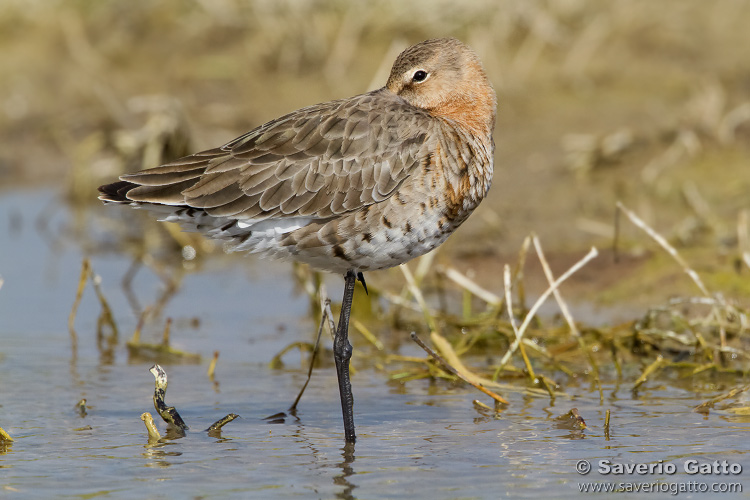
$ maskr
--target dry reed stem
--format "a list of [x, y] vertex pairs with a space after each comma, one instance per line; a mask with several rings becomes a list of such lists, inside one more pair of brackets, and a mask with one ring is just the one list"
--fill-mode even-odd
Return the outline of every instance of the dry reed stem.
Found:
[[[575, 323], [566, 303], [558, 289], [554, 289], [553, 293], [561, 312], [567, 323], [573, 336], [575, 337], [582, 351], [586, 354], [593, 373], [594, 379], [597, 385], [600, 399], [600, 403], [603, 403], [604, 397], [598, 366], [594, 357], [590, 350], [586, 344]], [[547, 261], [538, 238], [535, 234], [532, 238], [533, 243], [545, 275], [550, 285], [554, 282], [554, 276]]]
[[527, 235], [523, 241], [519, 253], [517, 262], [513, 274], [512, 272], [513, 282], [515, 285], [516, 293], [518, 300], [518, 305], [522, 310], [526, 310], [526, 304], [525, 289], [523, 277], [526, 261], [531, 242], [531, 238]]
[[351, 319], [352, 324], [358, 332], [379, 351], [383, 351], [385, 348], [382, 342], [362, 323], [358, 320], [354, 318]]
[[430, 338], [441, 357], [447, 363], [466, 378], [476, 383], [487, 387], [500, 388], [505, 388], [506, 386], [480, 376], [468, 369], [463, 363], [453, 347], [447, 339], [436, 332], [431, 332]]
[[207, 371], [207, 375], [210, 381], [214, 382], [215, 372], [215, 371], [219, 356], [219, 352], [220, 351], [216, 350], [214, 352]]
[[119, 332], [112, 311], [106, 298], [101, 288], [101, 282], [102, 280], [100, 276], [91, 272], [91, 277], [95, 292], [102, 308], [101, 319], [102, 322], [109, 325], [115, 338], [119, 337]]
[[747, 385], [735, 388], [725, 393], [721, 394], [702, 403], [694, 408], [693, 411], [699, 413], [708, 413], [708, 409], [713, 407], [714, 404], [729, 398], [731, 398], [749, 389], [750, 385]]
[[436, 256], [438, 252], [429, 252], [425, 254], [417, 259], [417, 266], [414, 272], [414, 277], [417, 284], [421, 284], [424, 278], [432, 268], [433, 263]]
[[68, 319], [68, 327], [70, 335], [73, 355], [75, 359], [77, 354], [78, 338], [74, 325], [78, 308], [80, 304], [87, 280], [91, 270], [89, 259], [84, 258], [82, 262], [82, 266], [75, 299]]
[[437, 332], [437, 326], [433, 316], [428, 307], [421, 291], [418, 287], [412, 274], [406, 264], [401, 264], [399, 267], [403, 274], [407, 282], [407, 286], [410, 292], [414, 297], [422, 310], [426, 322], [431, 332]]
[[140, 417], [144, 423], [147, 429], [149, 441], [156, 441], [162, 438], [154, 422], [153, 416], [148, 412], [143, 412]]
[[494, 411], [494, 409], [484, 403], [476, 399], [472, 401], [472, 403], [476, 409], [481, 410], [490, 411]]
[[327, 322], [330, 335], [332, 339], [335, 337], [336, 327], [333, 314], [330, 307], [331, 301], [328, 296], [327, 291], [325, 285], [321, 283], [319, 290], [320, 295], [320, 299], [324, 312], [323, 318], [327, 318]]
[[[438, 313], [430, 311], [425, 304], [419, 304], [420, 307], [416, 308], [408, 301], [409, 296], [414, 294], [411, 293], [412, 287], [407, 283], [403, 288], [398, 298], [390, 294], [386, 298], [394, 304], [402, 307], [406, 307], [415, 311], [420, 312], [428, 311], [431, 316], [435, 317]], [[425, 275], [428, 273], [431, 268], [436, 252], [430, 252], [417, 259], [417, 268], [413, 276], [413, 282], [418, 289]]]
[[611, 413], [610, 409], [607, 409], [605, 415], [604, 430], [605, 436], [605, 440], [608, 441], [610, 440], [610, 423]]
[[294, 412], [311, 379], [312, 374], [324, 326], [328, 323], [333, 338], [335, 330], [332, 317], [330, 306], [331, 301], [327, 294], [325, 287], [321, 284], [319, 288], [319, 293], [321, 312], [321, 317], [315, 343], [310, 358], [310, 362], [306, 379], [297, 396], [288, 411]]
[[[542, 375], [539, 375], [537, 379], [538, 383], [542, 385], [549, 395], [551, 400], [554, 401], [555, 397], [554, 382], [550, 383], [548, 379]], [[523, 355], [523, 351], [522, 352]]]
[[75, 299], [68, 319], [68, 327], [70, 335], [73, 359], [77, 357], [78, 336], [74, 326], [77, 314], [88, 279], [90, 278], [101, 307], [101, 313], [97, 322], [97, 338], [100, 339], [104, 336], [102, 330], [104, 324], [109, 325], [112, 334], [111, 340], [115, 342], [119, 334], [114, 316], [101, 288], [101, 277], [94, 273], [88, 258], [84, 258], [82, 262], [82, 266]]
[[644, 370], [635, 382], [632, 388], [633, 391], [637, 390], [642, 384], [646, 382], [651, 375], [657, 372], [663, 368], [669, 362], [664, 359], [662, 355], [658, 355], [656, 359], [648, 366]]
[[[460, 362], [456, 355], [454, 362], [458, 361], [459, 365], [464, 371], [460, 371], [452, 366], [448, 361], [443, 358], [431, 349], [419, 338], [415, 332], [412, 331], [411, 338], [435, 360], [439, 363], [447, 370], [454, 375], [492, 398], [496, 401], [503, 404], [510, 404], [503, 397], [483, 387], [480, 383], [476, 382], [477, 377], [466, 369]], [[430, 335], [434, 343], [436, 339], [442, 339], [443, 338], [434, 332]], [[442, 345], [450, 347], [450, 345], [446, 340]], [[491, 383], [488, 379], [484, 381]]]
[[1, 426], [0, 429], [0, 442], [13, 442], [14, 440]]
[[513, 313], [511, 290], [511, 274], [510, 267], [507, 263], [504, 267], [504, 285], [506, 297], [505, 298], [509, 318], [511, 326], [515, 334], [516, 340], [520, 342], [519, 348], [529, 376], [532, 383], [537, 383], [537, 378], [524, 347], [519, 330], [516, 324], [514, 312]]
[[495, 307], [499, 307], [503, 305], [503, 299], [495, 294], [483, 288], [466, 276], [455, 269], [450, 267], [443, 270], [444, 275], [460, 287], [468, 291], [490, 305]]
[[537, 300], [528, 312], [523, 322], [519, 328], [519, 335], [502, 358], [496, 370], [495, 377], [496, 378], [518, 348], [525, 332], [536, 313], [549, 296], [562, 283], [581, 268], [598, 255], [597, 249], [592, 247], [588, 254], [576, 263], [555, 281], [550, 286]]
[[[685, 260], [679, 254], [673, 246], [662, 236], [649, 226], [633, 212], [626, 207], [619, 200], [616, 204], [617, 209], [628, 217], [632, 223], [641, 229], [655, 241], [681, 266], [683, 270], [693, 281], [700, 290], [703, 295], [707, 297], [712, 297], [697, 273], [693, 269], [689, 267]], [[615, 234], [615, 246], [617, 243], [618, 233]]]

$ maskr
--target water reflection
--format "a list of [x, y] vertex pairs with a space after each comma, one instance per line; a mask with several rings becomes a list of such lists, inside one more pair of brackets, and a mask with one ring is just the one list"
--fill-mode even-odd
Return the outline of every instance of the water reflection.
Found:
[[[13, 443], [15, 442], [10, 441], [0, 440], [0, 455], [5, 455], [7, 454], [13, 450]], [[10, 466], [5, 464], [0, 464], [0, 468], [7, 468]]]
[[355, 459], [354, 453], [355, 449], [355, 443], [346, 443], [341, 450], [342, 461], [338, 465], [341, 469], [341, 473], [334, 476], [333, 481], [334, 485], [344, 488], [336, 493], [336, 498], [347, 500], [351, 500], [354, 499], [353, 492], [356, 486], [348, 479], [354, 475], [354, 469], [352, 465]]
[[144, 445], [145, 451], [140, 455], [149, 461], [144, 466], [155, 468], [166, 469], [172, 466], [171, 458], [181, 457], [183, 454], [177, 451], [167, 451], [166, 447], [172, 443], [160, 441], [155, 443], [151, 443]]

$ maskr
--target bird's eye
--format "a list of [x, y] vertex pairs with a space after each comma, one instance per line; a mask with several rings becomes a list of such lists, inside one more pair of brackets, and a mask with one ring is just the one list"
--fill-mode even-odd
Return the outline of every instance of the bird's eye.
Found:
[[419, 83], [424, 81], [428, 77], [428, 73], [426, 71], [422, 70], [417, 70], [414, 74], [412, 80], [415, 82]]

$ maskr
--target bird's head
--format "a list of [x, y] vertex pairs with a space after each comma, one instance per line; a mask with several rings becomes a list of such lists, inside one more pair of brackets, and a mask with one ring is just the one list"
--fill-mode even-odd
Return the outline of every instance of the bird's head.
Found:
[[495, 92], [476, 53], [470, 48], [455, 38], [440, 38], [425, 41], [410, 47], [400, 54], [393, 65], [386, 87], [390, 91], [400, 96], [412, 105], [425, 110], [434, 116], [447, 118], [455, 121], [476, 135], [483, 137], [491, 136], [494, 126], [497, 102]]

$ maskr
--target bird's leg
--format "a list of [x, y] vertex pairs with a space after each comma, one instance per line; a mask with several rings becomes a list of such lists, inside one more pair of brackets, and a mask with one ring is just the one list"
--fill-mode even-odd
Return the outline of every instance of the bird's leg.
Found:
[[356, 441], [353, 412], [353, 397], [349, 373], [349, 364], [352, 353], [352, 347], [348, 339], [348, 327], [354, 291], [357, 275], [353, 270], [348, 270], [345, 276], [344, 292], [338, 325], [333, 344], [334, 355], [338, 379], [344, 424], [345, 440], [351, 443]]

